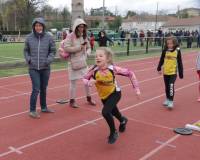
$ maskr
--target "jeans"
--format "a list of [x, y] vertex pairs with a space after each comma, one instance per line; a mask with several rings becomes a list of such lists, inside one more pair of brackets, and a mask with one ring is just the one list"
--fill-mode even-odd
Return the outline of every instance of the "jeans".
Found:
[[41, 109], [43, 109], [47, 108], [46, 99], [46, 92], [50, 75], [50, 69], [37, 70], [33, 69], [29, 69], [29, 73], [32, 83], [32, 91], [30, 99], [30, 111], [32, 112], [36, 111], [36, 106], [38, 94], [40, 93], [40, 103]]

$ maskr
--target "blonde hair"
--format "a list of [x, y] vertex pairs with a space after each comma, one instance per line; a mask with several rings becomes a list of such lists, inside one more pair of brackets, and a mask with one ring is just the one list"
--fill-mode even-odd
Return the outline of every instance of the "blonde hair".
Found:
[[100, 50], [103, 51], [107, 58], [109, 64], [113, 64], [113, 57], [114, 53], [113, 52], [110, 48], [106, 47], [100, 47], [96, 50]]
[[167, 42], [171, 40], [173, 44], [173, 47], [174, 49], [178, 47], [179, 46], [178, 43], [177, 38], [173, 36], [170, 36], [166, 38], [165, 43], [165, 49], [168, 49]]

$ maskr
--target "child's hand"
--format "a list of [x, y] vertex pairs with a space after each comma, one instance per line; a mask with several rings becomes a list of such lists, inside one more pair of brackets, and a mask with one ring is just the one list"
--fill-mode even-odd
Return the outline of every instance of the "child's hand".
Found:
[[162, 73], [162, 71], [158, 71], [158, 74], [161, 75]]
[[89, 81], [88, 82], [88, 86], [91, 87], [96, 83], [96, 80], [92, 79]]
[[141, 93], [139, 92], [135, 94], [137, 95], [136, 96], [139, 101], [141, 98]]

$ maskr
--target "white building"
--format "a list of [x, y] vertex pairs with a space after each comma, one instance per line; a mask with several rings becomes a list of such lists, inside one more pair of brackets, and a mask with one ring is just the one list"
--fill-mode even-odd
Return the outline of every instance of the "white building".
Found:
[[200, 31], [200, 16], [197, 17], [189, 18], [188, 18], [173, 20], [171, 20], [164, 24], [162, 27], [165, 31], [169, 31], [173, 32], [179, 30], [186, 31], [190, 31], [190, 32], [198, 30], [196, 31]]
[[127, 19], [123, 20], [121, 28], [126, 31], [135, 31], [139, 32], [141, 30], [145, 31], [150, 30], [154, 31], [158, 29], [162, 26], [168, 21], [171, 19], [175, 19], [177, 18], [166, 16], [157, 16], [157, 17], [154, 15], [145, 15], [143, 16], [138, 16], [128, 17]]

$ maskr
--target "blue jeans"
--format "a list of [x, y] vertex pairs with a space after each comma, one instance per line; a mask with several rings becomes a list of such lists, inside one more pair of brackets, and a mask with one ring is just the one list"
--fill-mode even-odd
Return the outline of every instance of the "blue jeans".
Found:
[[37, 70], [33, 69], [29, 69], [29, 73], [32, 83], [32, 91], [30, 99], [30, 111], [36, 111], [36, 106], [38, 94], [40, 93], [40, 103], [41, 109], [43, 109], [47, 108], [46, 99], [46, 93], [49, 79], [50, 75], [50, 69]]

